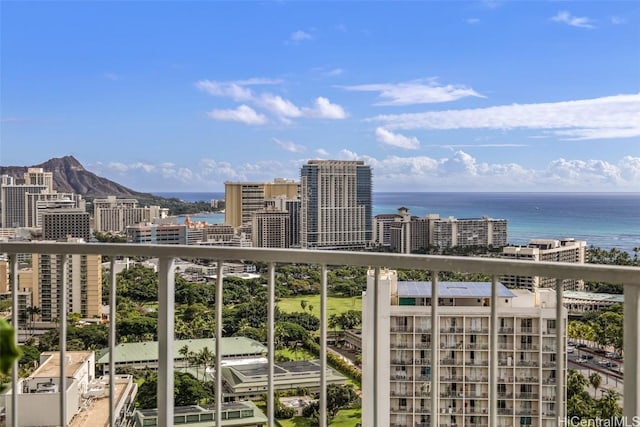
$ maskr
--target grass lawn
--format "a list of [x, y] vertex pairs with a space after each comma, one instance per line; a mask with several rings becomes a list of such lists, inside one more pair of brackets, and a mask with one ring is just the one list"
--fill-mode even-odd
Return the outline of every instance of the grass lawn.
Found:
[[288, 348], [276, 350], [276, 355], [281, 355], [285, 356], [290, 359], [295, 360], [314, 360], [318, 358], [304, 348], [299, 348], [294, 351]]
[[[278, 307], [285, 312], [309, 312], [309, 306], [313, 307], [311, 313], [320, 318], [320, 295], [306, 295], [304, 296], [286, 297], [277, 302]], [[349, 310], [362, 310], [362, 299], [359, 295], [358, 297], [327, 297], [327, 316], [331, 316], [333, 314], [340, 314]], [[304, 300], [308, 303], [304, 311], [300, 303], [300, 302]]]
[[[361, 408], [355, 409], [347, 409], [339, 411], [336, 417], [331, 420], [330, 426], [335, 427], [353, 427], [360, 423], [361, 423]], [[310, 422], [307, 418], [301, 417], [295, 417], [288, 420], [278, 420], [283, 427], [306, 427], [311, 426]]]

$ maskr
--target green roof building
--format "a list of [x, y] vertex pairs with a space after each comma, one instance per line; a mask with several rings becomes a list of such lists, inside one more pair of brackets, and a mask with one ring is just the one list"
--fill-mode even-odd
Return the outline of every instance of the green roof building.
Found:
[[[231, 402], [222, 404], [221, 426], [226, 427], [261, 427], [267, 424], [268, 420], [264, 413], [252, 402]], [[196, 405], [191, 406], [177, 407], [174, 408], [174, 426], [181, 425], [192, 427], [212, 427], [216, 426], [215, 419], [215, 409]], [[158, 418], [157, 409], [147, 409], [143, 410], [137, 410], [134, 414], [135, 427], [147, 427], [158, 426]]]
[[[138, 369], [157, 369], [158, 363], [158, 342], [153, 340], [148, 342], [126, 343], [118, 344], [115, 349], [115, 368], [130, 367]], [[264, 345], [252, 339], [244, 337], [224, 337], [221, 344], [223, 360], [236, 359], [259, 359], [265, 357], [267, 349]], [[186, 346], [189, 352], [198, 353], [206, 347], [215, 355], [215, 339], [211, 338], [205, 339], [177, 340], [173, 344], [174, 354], [174, 364], [178, 368], [187, 366], [187, 361], [181, 350]], [[108, 347], [98, 353], [96, 363], [97, 369], [101, 369], [103, 375], [108, 373], [109, 367], [110, 353]]]

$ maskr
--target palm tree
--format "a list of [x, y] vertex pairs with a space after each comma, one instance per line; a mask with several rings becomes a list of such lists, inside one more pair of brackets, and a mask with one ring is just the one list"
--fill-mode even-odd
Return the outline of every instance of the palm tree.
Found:
[[27, 315], [28, 313], [30, 317], [30, 324], [32, 331], [32, 335], [34, 331], [34, 315], [39, 315], [41, 314], [41, 310], [39, 307], [35, 306], [30, 306], [26, 308]]
[[215, 358], [214, 353], [205, 346], [198, 354], [198, 359], [200, 363], [204, 366], [203, 380], [206, 380], [206, 374], [209, 367], [213, 365]]
[[188, 359], [189, 353], [189, 349], [188, 345], [185, 345], [181, 347], [178, 352], [183, 358], [185, 362], [189, 365], [189, 357]]
[[597, 391], [602, 383], [602, 379], [601, 375], [596, 372], [593, 372], [589, 377], [589, 381], [592, 386], [593, 386], [594, 390], [594, 394], [597, 398]]
[[603, 395], [597, 402], [597, 407], [600, 413], [600, 418], [607, 419], [618, 418], [622, 416], [622, 410], [618, 402], [621, 396], [614, 390], [607, 390]]

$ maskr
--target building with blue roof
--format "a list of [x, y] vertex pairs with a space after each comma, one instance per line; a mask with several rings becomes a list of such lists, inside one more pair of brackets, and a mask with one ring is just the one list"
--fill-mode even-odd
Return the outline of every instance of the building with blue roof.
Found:
[[[381, 270], [376, 291], [374, 271], [369, 271], [367, 291], [363, 299], [363, 320], [362, 335], [377, 337], [362, 343], [363, 390], [378, 384], [378, 402], [363, 402], [378, 413], [363, 413], [363, 425], [373, 425], [374, 415], [379, 425], [489, 425], [490, 330], [497, 327], [498, 381], [498, 421], [500, 425], [550, 426], [557, 422], [555, 403], [556, 385], [557, 338], [566, 343], [566, 336], [558, 337], [556, 333], [556, 292], [551, 289], [509, 289], [498, 282], [496, 300], [497, 324], [491, 325], [491, 300], [492, 284], [488, 282], [438, 282], [438, 307], [436, 323], [432, 325], [432, 283], [428, 281], [398, 281], [394, 270]], [[432, 413], [430, 399], [432, 391], [439, 394], [438, 413]], [[436, 352], [436, 365], [432, 364], [432, 352]], [[434, 382], [438, 390], [430, 390]], [[567, 314], [563, 308], [565, 323]], [[377, 303], [377, 310], [371, 310]], [[371, 398], [365, 394], [362, 399]]]

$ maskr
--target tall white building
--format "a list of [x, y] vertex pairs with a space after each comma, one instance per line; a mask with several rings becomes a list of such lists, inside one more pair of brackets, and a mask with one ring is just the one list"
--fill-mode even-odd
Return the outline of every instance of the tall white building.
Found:
[[363, 248], [369, 245], [372, 235], [372, 193], [371, 168], [362, 161], [311, 160], [301, 168], [301, 208], [300, 243], [302, 248], [329, 249], [352, 249]]
[[[586, 250], [587, 242], [577, 240], [570, 238], [560, 240], [548, 239], [532, 239], [527, 246], [511, 246], [503, 248], [502, 257], [523, 260], [529, 260], [534, 262], [543, 261], [577, 263], [581, 264], [585, 263]], [[556, 283], [556, 279], [537, 276], [502, 276], [502, 283], [511, 288], [523, 288], [527, 289], [542, 288], [555, 288]], [[584, 281], [567, 279], [563, 280], [564, 290], [581, 291], [584, 289]]]
[[[378, 425], [399, 427], [430, 426], [489, 426], [490, 295], [491, 283], [445, 282], [439, 284], [439, 306], [436, 326], [431, 324], [431, 282], [398, 282], [396, 271], [383, 269], [379, 278], [377, 311], [373, 309], [375, 303], [374, 292], [367, 292], [363, 301], [363, 337], [376, 338], [363, 340], [363, 390], [371, 390], [377, 386], [377, 402], [371, 392], [363, 394], [363, 406], [373, 410], [363, 412], [363, 426], [374, 425], [374, 415]], [[556, 348], [555, 291], [548, 289], [528, 290], [510, 290], [499, 284], [498, 297], [498, 343], [497, 414], [499, 426], [556, 426]], [[436, 367], [431, 365], [433, 330], [438, 334], [439, 342]], [[438, 414], [431, 414], [430, 398], [432, 392], [438, 393]], [[374, 271], [368, 273], [368, 290], [373, 289]], [[438, 390], [431, 390], [432, 375], [437, 378]], [[373, 365], [374, 356], [377, 360], [377, 371]]]
[[102, 232], [108, 232], [125, 233], [126, 227], [141, 223], [153, 222], [154, 219], [160, 218], [162, 209], [158, 206], [138, 207], [138, 201], [135, 199], [119, 199], [114, 196], [109, 196], [106, 198], [94, 200], [94, 230]]
[[58, 193], [53, 188], [53, 172], [46, 172], [41, 168], [29, 168], [22, 179], [15, 180], [11, 177], [4, 175], [0, 181], [0, 226], [4, 228], [16, 228], [21, 227], [42, 228], [42, 213], [52, 209], [58, 209], [85, 210], [85, 203], [81, 196], [71, 193]]

